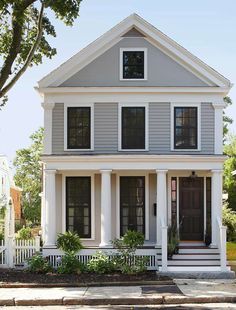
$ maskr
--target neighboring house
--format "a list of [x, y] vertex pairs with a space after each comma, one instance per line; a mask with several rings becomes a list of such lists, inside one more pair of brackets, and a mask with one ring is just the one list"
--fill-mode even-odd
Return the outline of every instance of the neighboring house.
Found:
[[[76, 231], [83, 240], [85, 257], [98, 249], [106, 250], [111, 248], [111, 240], [120, 237], [129, 229], [140, 231], [145, 235], [145, 242], [142, 253], [150, 256], [150, 268], [166, 271], [227, 271], [225, 256], [225, 229], [222, 225], [221, 217], [222, 201], [222, 171], [225, 158], [222, 154], [222, 112], [225, 105], [223, 99], [228, 93], [232, 85], [228, 80], [150, 24], [134, 13], [41, 80], [38, 85], [38, 90], [43, 99], [45, 133], [43, 162], [44, 166], [44, 189], [42, 207], [44, 245], [43, 254], [54, 256], [59, 253], [55, 246], [57, 234], [67, 230]], [[167, 226], [178, 226], [180, 233], [180, 253], [167, 261]], [[204, 240], [211, 238], [209, 247], [205, 246]], [[159, 261], [156, 267], [156, 257]]]
[[15, 217], [15, 223], [17, 224], [21, 224], [22, 222], [21, 202], [22, 189], [14, 184], [14, 182], [12, 182], [10, 189], [10, 196], [11, 196], [14, 209]]

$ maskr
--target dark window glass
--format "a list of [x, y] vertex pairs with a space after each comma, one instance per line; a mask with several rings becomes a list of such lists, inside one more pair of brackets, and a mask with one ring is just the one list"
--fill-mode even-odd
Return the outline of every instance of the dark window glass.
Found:
[[176, 177], [172, 177], [171, 180], [171, 220], [172, 226], [178, 227], [177, 226], [177, 179]]
[[144, 51], [124, 51], [123, 54], [123, 78], [126, 79], [144, 79]]
[[121, 237], [125, 234], [127, 230], [134, 230], [140, 232], [144, 234], [145, 232], [145, 177], [120, 177], [120, 224], [121, 222], [120, 230]]
[[174, 110], [174, 143], [175, 149], [197, 149], [197, 107], [175, 107]]
[[90, 149], [91, 145], [90, 136], [90, 118], [91, 114], [90, 107], [69, 107], [67, 111], [67, 133], [68, 149]]
[[80, 237], [85, 238], [91, 238], [91, 177], [67, 177], [66, 180], [66, 229], [72, 232], [76, 232]]
[[211, 177], [207, 177], [206, 180], [206, 233], [211, 239]]
[[122, 110], [122, 149], [145, 149], [145, 108], [143, 107], [123, 107]]

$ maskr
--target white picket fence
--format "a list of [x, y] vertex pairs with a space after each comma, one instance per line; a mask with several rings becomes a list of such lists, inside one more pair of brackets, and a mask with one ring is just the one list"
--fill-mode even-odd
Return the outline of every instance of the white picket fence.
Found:
[[40, 237], [35, 237], [35, 239], [25, 240], [14, 239], [13, 237], [9, 237], [8, 239], [4, 241], [5, 240], [0, 241], [0, 268], [13, 268], [17, 266], [22, 265], [26, 262], [28, 258], [32, 257], [35, 253], [40, 251]]

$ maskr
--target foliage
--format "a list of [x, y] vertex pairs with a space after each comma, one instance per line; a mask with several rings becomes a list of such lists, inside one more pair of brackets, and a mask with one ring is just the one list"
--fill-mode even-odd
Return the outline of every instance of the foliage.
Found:
[[236, 243], [234, 242], [227, 242], [227, 260], [235, 260], [236, 262]]
[[142, 272], [146, 270], [147, 257], [143, 257], [135, 256], [135, 253], [138, 247], [143, 245], [144, 241], [144, 237], [142, 233], [134, 231], [128, 230], [125, 234], [122, 239], [115, 239], [111, 242], [115, 248], [117, 248], [118, 253], [115, 257], [114, 259], [118, 270], [119, 270], [123, 273], [127, 273], [129, 274]]
[[226, 107], [223, 112], [223, 142], [226, 142], [226, 138], [229, 132], [229, 125], [233, 123], [233, 119], [230, 117], [226, 115], [225, 110], [228, 107], [232, 105], [232, 101], [230, 97], [226, 96], [225, 98], [224, 96], [224, 102], [226, 105]]
[[39, 128], [36, 132], [31, 135], [30, 138], [32, 142], [30, 146], [26, 148], [21, 149], [16, 152], [16, 157], [14, 161], [14, 165], [16, 169], [16, 173], [14, 178], [16, 185], [22, 188], [22, 202], [23, 212], [25, 219], [34, 223], [40, 223], [40, 219], [41, 199], [39, 195], [42, 191], [41, 187], [42, 167], [40, 162], [40, 158], [42, 153], [43, 145], [43, 128]]
[[31, 229], [30, 227], [24, 227], [20, 229], [17, 234], [17, 239], [28, 240], [32, 238], [32, 234]]
[[168, 256], [172, 256], [176, 251], [178, 247], [179, 243], [179, 232], [176, 224], [174, 224], [168, 227], [168, 245], [167, 243]]
[[58, 234], [57, 243], [57, 247], [66, 253], [73, 254], [77, 253], [79, 251], [83, 248], [80, 238], [76, 233], [68, 231], [68, 232]]
[[4, 240], [4, 233], [2, 232], [0, 232], [0, 241]]
[[19, 1], [3, 0], [0, 3], [0, 66], [0, 98], [3, 98], [3, 102], [0, 106], [6, 104], [6, 94], [14, 85], [26, 70], [30, 66], [41, 64], [43, 61], [43, 57], [52, 58], [56, 53], [56, 49], [50, 45], [50, 37], [56, 37], [55, 29], [51, 22], [52, 12], [56, 18], [61, 20], [67, 25], [71, 26], [79, 15], [79, 8], [81, 0], [69, 0], [65, 1], [61, 0], [23, 0]]
[[47, 259], [40, 254], [41, 253], [37, 253], [27, 260], [28, 264], [28, 269], [30, 272], [37, 273], [45, 274], [49, 272], [52, 272], [53, 270], [52, 266], [50, 264]]
[[88, 271], [97, 273], [99, 274], [110, 273], [114, 271], [116, 267], [116, 262], [105, 253], [101, 251], [97, 251], [92, 257], [93, 258], [89, 261], [87, 265]]
[[66, 254], [62, 256], [60, 265], [58, 267], [57, 272], [61, 274], [67, 274], [80, 273], [85, 270], [85, 267], [78, 259], [73, 253], [66, 253]]
[[23, 224], [15, 222], [15, 232], [17, 232], [23, 228], [25, 226]]
[[236, 136], [232, 135], [229, 138], [229, 142], [228, 144], [224, 146], [224, 152], [228, 157], [224, 164], [224, 189], [228, 194], [228, 198], [227, 200], [229, 208], [230, 208], [236, 211], [236, 176], [232, 176], [232, 171], [236, 170]]
[[236, 212], [232, 210], [226, 206], [224, 206], [222, 210], [222, 219], [223, 225], [227, 226], [227, 240], [230, 241], [236, 241]]

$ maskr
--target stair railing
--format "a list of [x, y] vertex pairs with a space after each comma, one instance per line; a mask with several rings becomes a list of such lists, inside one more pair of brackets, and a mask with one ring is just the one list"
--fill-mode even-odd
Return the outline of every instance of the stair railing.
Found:
[[168, 226], [165, 225], [164, 220], [162, 217], [161, 222], [161, 230], [162, 254], [162, 271], [167, 271], [167, 252], [168, 238], [167, 233], [168, 235]]
[[226, 264], [227, 266], [226, 257], [226, 242], [227, 238], [226, 237], [227, 227], [222, 225], [222, 222], [220, 218], [218, 216], [217, 221], [217, 222], [219, 230], [219, 245], [220, 255], [220, 259], [221, 271], [226, 270]]

